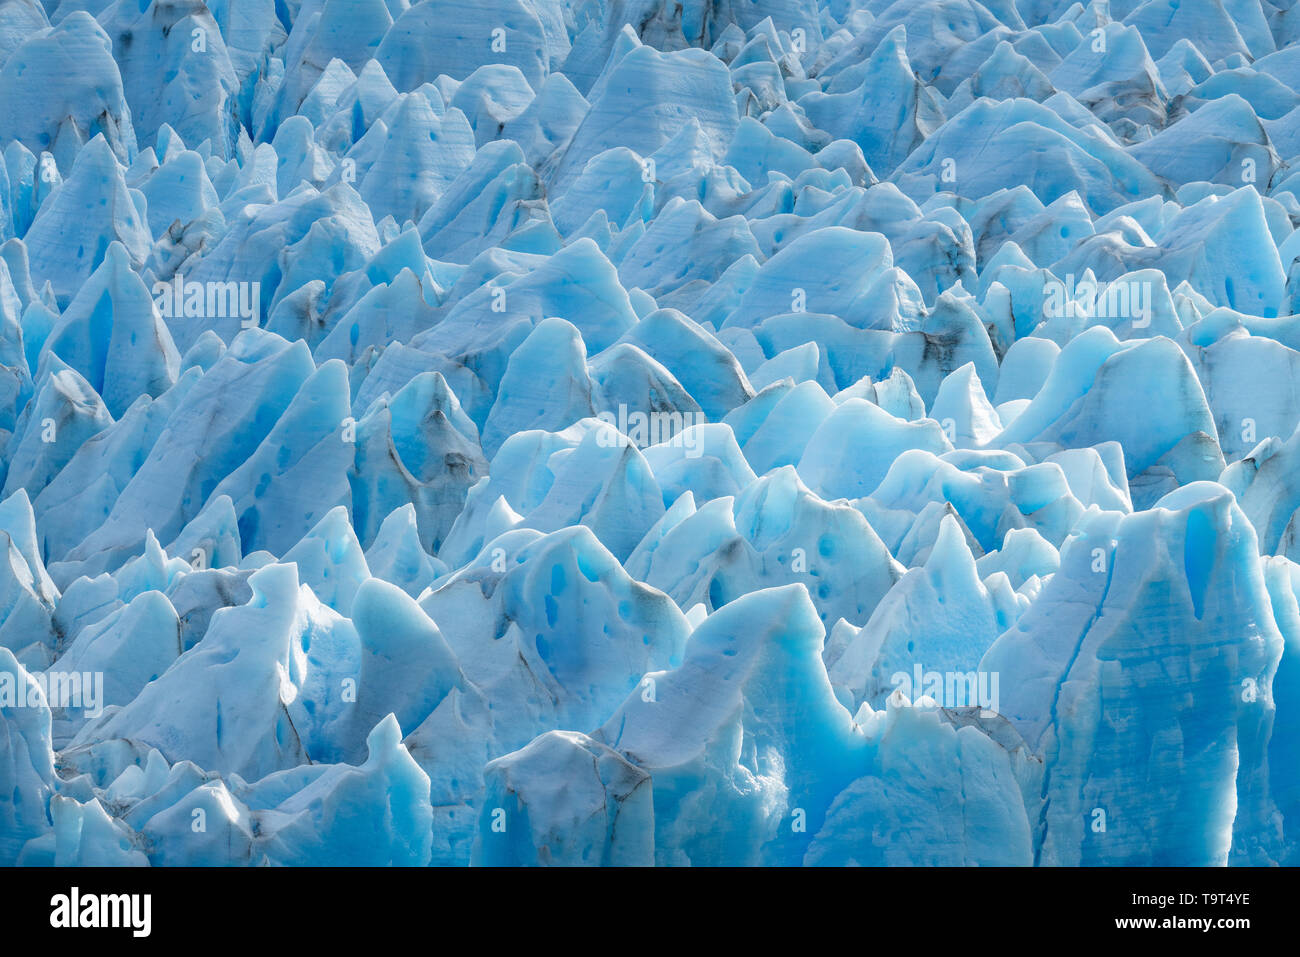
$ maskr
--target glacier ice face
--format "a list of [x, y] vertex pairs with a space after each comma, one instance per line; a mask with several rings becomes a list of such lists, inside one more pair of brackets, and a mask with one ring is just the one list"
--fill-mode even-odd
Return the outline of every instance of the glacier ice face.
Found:
[[1259, 865], [1300, 861], [1300, 234], [1300, 7], [1290, 0], [1113, 0], [759, 0], [753, 3], [172, 0], [76, 3], [0, 3], [0, 865]]

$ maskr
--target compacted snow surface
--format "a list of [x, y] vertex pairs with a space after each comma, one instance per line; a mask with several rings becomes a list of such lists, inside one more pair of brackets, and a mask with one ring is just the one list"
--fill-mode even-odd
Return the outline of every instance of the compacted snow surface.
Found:
[[1291, 863], [1300, 833], [1300, 2], [1266, 0], [420, 0], [2, 0], [0, 31], [0, 864], [1202, 865]]

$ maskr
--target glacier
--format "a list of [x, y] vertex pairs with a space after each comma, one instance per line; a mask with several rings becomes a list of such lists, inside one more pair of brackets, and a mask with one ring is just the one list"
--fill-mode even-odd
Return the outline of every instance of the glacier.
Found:
[[0, 0], [0, 864], [42, 866], [1253, 866], [1300, 864], [1300, 325], [1300, 2], [1290, 0], [483, 0]]

